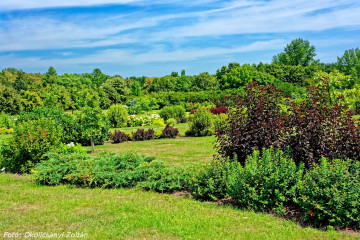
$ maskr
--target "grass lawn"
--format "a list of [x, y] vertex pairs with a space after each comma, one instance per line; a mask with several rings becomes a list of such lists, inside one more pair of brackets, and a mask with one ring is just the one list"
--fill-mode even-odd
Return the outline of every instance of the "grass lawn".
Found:
[[354, 235], [345, 235], [334, 232], [324, 232], [309, 228], [303, 228], [290, 221], [285, 221], [270, 215], [236, 209], [169, 195], [146, 192], [136, 189], [120, 189], [116, 190], [71, 188], [67, 186], [50, 187], [44, 186], [38, 186], [16, 175], [0, 174], [0, 235], [4, 236], [4, 232], [14, 232], [23, 233], [30, 232], [61, 233], [74, 232], [88, 234], [87, 239], [355, 239]]
[[[213, 143], [216, 139], [213, 135], [208, 137], [179, 137], [175, 139], [160, 139], [145, 141], [134, 141], [117, 144], [95, 146], [95, 152], [106, 151], [120, 153], [122, 153], [134, 150], [148, 156], [154, 156], [158, 159], [164, 161], [171, 166], [181, 165], [200, 162], [210, 161], [216, 152], [213, 148]], [[85, 148], [90, 151], [90, 146]]]

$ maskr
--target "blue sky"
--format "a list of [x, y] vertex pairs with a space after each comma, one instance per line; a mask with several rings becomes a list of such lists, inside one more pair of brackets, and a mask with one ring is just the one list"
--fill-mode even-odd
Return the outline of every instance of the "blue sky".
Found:
[[360, 0], [247, 0], [239, 1], [195, 0], [189, 1], [167, 0], [76, 0], [0, 0], [0, 68], [15, 67], [28, 72], [45, 72], [51, 65], [60, 73], [78, 73], [89, 72], [98, 67], [105, 73], [111, 75], [118, 74], [124, 77], [133, 76], [161, 76], [185, 69], [187, 74], [191, 75], [203, 72], [215, 73], [218, 68], [231, 62], [247, 63], [270, 62], [273, 56], [281, 51], [293, 39], [300, 37], [307, 40], [316, 47], [317, 58], [324, 62], [335, 62], [347, 49], [360, 47]]

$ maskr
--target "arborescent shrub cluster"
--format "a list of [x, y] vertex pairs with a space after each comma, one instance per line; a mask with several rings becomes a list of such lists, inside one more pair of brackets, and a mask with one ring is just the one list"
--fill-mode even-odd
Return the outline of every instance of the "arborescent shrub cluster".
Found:
[[[341, 103], [341, 98], [337, 103], [332, 103], [328, 96], [328, 85], [325, 78], [323, 83], [316, 87], [311, 87], [307, 98], [303, 101], [294, 101], [290, 98], [285, 98], [282, 91], [272, 86], [267, 86], [261, 87], [254, 83], [247, 85], [248, 89], [244, 97], [236, 97], [231, 100], [232, 107], [228, 114], [228, 123], [223, 131], [217, 133], [217, 148], [221, 156], [233, 158], [236, 154], [238, 161], [245, 163], [247, 155], [251, 154], [254, 149], [268, 148], [272, 146], [284, 150], [289, 149], [292, 158], [297, 163], [303, 162], [308, 167], [313, 163], [317, 163], [321, 156], [324, 156], [332, 159], [341, 157], [353, 159], [359, 159], [360, 155], [360, 129], [359, 125], [354, 123], [351, 112], [347, 110], [346, 106]], [[286, 109], [284, 113], [284, 105]]]

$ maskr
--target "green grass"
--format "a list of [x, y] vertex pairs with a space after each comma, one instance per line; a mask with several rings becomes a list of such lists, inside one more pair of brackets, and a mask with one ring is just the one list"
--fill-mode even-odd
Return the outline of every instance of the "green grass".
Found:
[[[161, 139], [145, 141], [134, 141], [117, 144], [103, 145], [95, 146], [95, 151], [97, 152], [104, 151], [122, 153], [134, 150], [148, 156], [154, 156], [158, 159], [164, 161], [171, 166], [183, 165], [193, 163], [210, 161], [216, 152], [213, 148], [213, 143], [216, 139], [213, 135], [208, 137], [179, 137], [175, 139]], [[85, 148], [90, 151], [90, 147]]]
[[324, 232], [310, 228], [303, 228], [292, 222], [279, 219], [267, 214], [257, 213], [235, 209], [231, 207], [218, 206], [212, 203], [201, 202], [172, 195], [165, 195], [142, 191], [137, 189], [120, 189], [116, 190], [94, 189], [82, 189], [65, 186], [52, 187], [38, 186], [16, 175], [0, 174], [0, 235], [3, 236], [4, 232], [45, 232], [50, 233], [75, 232], [88, 234], [87, 239], [356, 239], [351, 235], [345, 235], [335, 232]]

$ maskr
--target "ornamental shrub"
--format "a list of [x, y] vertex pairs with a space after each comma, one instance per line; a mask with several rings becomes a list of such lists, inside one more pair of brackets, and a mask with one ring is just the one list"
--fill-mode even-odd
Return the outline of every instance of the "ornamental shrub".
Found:
[[261, 156], [259, 151], [254, 151], [253, 154], [247, 157], [244, 167], [240, 164], [237, 165], [236, 171], [233, 171], [228, 177], [228, 193], [241, 207], [253, 209], [257, 211], [275, 210], [279, 213], [283, 213], [284, 210], [283, 205], [287, 203], [291, 203], [296, 196], [297, 191], [302, 179], [304, 168], [303, 164], [297, 167], [294, 161], [290, 159], [280, 150], [275, 151], [271, 148], [267, 150], [263, 149]]
[[304, 219], [316, 226], [326, 227], [327, 226], [360, 228], [360, 163], [356, 161], [336, 159], [332, 161], [321, 157], [320, 164], [313, 164], [310, 169], [305, 175], [303, 180], [299, 186], [299, 192], [295, 201], [300, 207], [304, 213]]
[[302, 101], [294, 101], [290, 98], [286, 98], [282, 91], [272, 86], [261, 87], [254, 83], [247, 85], [248, 90], [243, 97], [235, 97], [231, 99], [232, 108], [228, 113], [228, 122], [224, 131], [217, 133], [217, 142], [216, 147], [220, 156], [232, 158], [236, 155], [239, 162], [244, 163], [247, 155], [251, 154], [254, 149], [258, 150], [272, 146], [283, 150], [290, 149], [291, 158], [298, 164], [303, 162], [307, 168], [313, 163], [317, 163], [322, 155], [332, 159], [341, 157], [360, 160], [360, 127], [352, 118], [352, 114], [342, 102], [341, 97], [334, 103], [328, 93], [328, 81], [323, 78], [323, 82], [316, 87], [310, 87], [308, 97]]
[[173, 127], [176, 123], [177, 125], [177, 120], [173, 118], [169, 118], [166, 122], [167, 125], [172, 125]]
[[212, 135], [213, 131], [214, 123], [213, 115], [211, 113], [208, 109], [204, 107], [200, 107], [193, 115], [188, 123], [190, 128], [186, 133], [186, 135], [191, 136], [207, 136]]
[[155, 138], [154, 130], [150, 128], [151, 129], [146, 130], [142, 129], [138, 129], [137, 131], [132, 133], [132, 139], [135, 141], [139, 141], [150, 140]]
[[128, 113], [126, 108], [125, 107], [125, 106], [118, 104], [110, 106], [110, 107], [107, 112], [107, 115], [109, 119], [110, 123], [112, 127], [117, 128], [126, 126], [126, 125], [128, 121]]
[[45, 155], [48, 152], [56, 149], [62, 145], [61, 140], [64, 133], [63, 129], [54, 119], [42, 118], [43, 119], [25, 121], [25, 120], [18, 122], [12, 136], [4, 142], [0, 149], [0, 168], [5, 167], [6, 171], [14, 173], [28, 173], [33, 166], [37, 163], [47, 159]]
[[228, 108], [224, 106], [218, 106], [220, 107], [212, 108], [209, 109], [211, 113], [219, 115], [217, 114], [220, 114], [225, 113], [226, 115]]
[[175, 137], [179, 134], [179, 130], [178, 129], [173, 127], [168, 124], [167, 124], [165, 128], [162, 131], [162, 137], [165, 138], [177, 138]]
[[127, 134], [123, 132], [115, 130], [114, 133], [110, 133], [110, 138], [113, 142], [114, 143], [121, 143], [129, 140], [129, 138]]
[[165, 121], [169, 119], [170, 118], [175, 118], [181, 119], [185, 117], [186, 112], [184, 107], [179, 105], [175, 105], [173, 106], [167, 106], [161, 109], [160, 112], [160, 117], [164, 119]]

